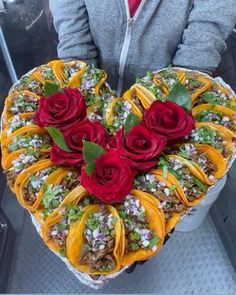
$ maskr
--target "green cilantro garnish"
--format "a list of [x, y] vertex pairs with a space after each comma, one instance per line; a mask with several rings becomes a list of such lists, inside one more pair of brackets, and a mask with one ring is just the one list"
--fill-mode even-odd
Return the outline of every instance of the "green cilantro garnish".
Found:
[[118, 220], [119, 219], [115, 216], [112, 217], [112, 223], [111, 221], [112, 225], [115, 225]]
[[178, 185], [174, 184], [172, 185], [168, 188], [170, 192], [171, 191], [172, 191], [176, 189], [178, 187], [176, 186]]
[[59, 248], [59, 254], [64, 257], [66, 257], [66, 252], [65, 248], [61, 248], [60, 250]]
[[167, 178], [168, 174], [168, 167], [169, 166], [165, 165], [163, 167], [163, 177], [166, 178]]
[[139, 248], [139, 244], [137, 243], [131, 243], [131, 246], [133, 251], [137, 251]]
[[150, 240], [149, 247], [150, 248], [151, 248], [157, 245], [160, 240], [160, 238], [156, 236], [154, 237]]

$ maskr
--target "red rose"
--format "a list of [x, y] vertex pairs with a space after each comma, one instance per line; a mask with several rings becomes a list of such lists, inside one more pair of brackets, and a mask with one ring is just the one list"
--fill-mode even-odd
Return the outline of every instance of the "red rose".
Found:
[[68, 126], [64, 128], [62, 132], [64, 136], [66, 143], [68, 147], [72, 152], [68, 152], [64, 151], [55, 145], [52, 147], [51, 154], [51, 159], [54, 163], [68, 165], [81, 165], [83, 162], [83, 157], [82, 153], [83, 149], [83, 140], [90, 141], [98, 144], [105, 147], [108, 136], [106, 129], [98, 122], [91, 122], [88, 120], [83, 120], [85, 121], [75, 123]]
[[117, 151], [120, 155], [125, 157], [129, 165], [133, 168], [137, 170], [147, 170], [153, 168], [157, 163], [157, 158], [163, 150], [166, 144], [166, 140], [164, 137], [149, 129], [143, 124], [141, 125], [136, 125], [128, 132], [125, 137], [123, 129], [119, 130], [116, 134], [117, 138]]
[[41, 97], [39, 101], [39, 107], [35, 115], [34, 119], [37, 124], [41, 127], [49, 126], [61, 128], [76, 121], [82, 121], [86, 116], [86, 106], [84, 98], [80, 92], [76, 89], [64, 88], [61, 92], [55, 93], [47, 97]]
[[132, 188], [133, 184], [133, 180], [136, 172], [129, 167], [124, 159], [123, 159], [114, 151], [109, 151], [103, 155], [102, 155], [95, 160], [95, 168], [90, 177], [86, 172], [84, 166], [81, 171], [81, 184], [92, 194], [93, 194], [103, 202], [108, 203], [121, 202], [129, 193]]
[[117, 137], [113, 135], [114, 136], [111, 136], [108, 138], [106, 148], [107, 146], [107, 150], [116, 150], [117, 146]]
[[83, 164], [83, 158], [82, 153], [80, 154], [76, 152], [67, 152], [58, 147], [56, 144], [53, 144], [50, 155], [51, 161], [57, 164], [63, 165], [67, 165], [71, 166], [75, 165], [80, 166]]
[[168, 142], [172, 142], [185, 136], [189, 134], [194, 127], [194, 119], [192, 115], [187, 115], [183, 108], [173, 102], [169, 101], [164, 102], [158, 101], [154, 101], [151, 105], [149, 109], [145, 110], [144, 115], [144, 120], [147, 127], [156, 131], [157, 133], [162, 134], [167, 138]]

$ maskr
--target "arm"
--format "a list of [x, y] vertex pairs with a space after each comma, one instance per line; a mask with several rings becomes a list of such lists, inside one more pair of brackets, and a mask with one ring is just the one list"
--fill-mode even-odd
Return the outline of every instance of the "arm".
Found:
[[59, 58], [64, 59], [79, 59], [91, 64], [92, 63], [96, 64], [97, 60], [97, 51], [92, 39], [91, 33], [90, 32], [88, 14], [85, 5], [84, 0], [50, 0], [49, 2], [50, 8], [53, 18], [55, 28], [59, 36], [58, 53]]
[[173, 65], [178, 66], [185, 67], [203, 71], [210, 73], [217, 67], [221, 59], [221, 54], [225, 51], [226, 47], [225, 41], [232, 31], [236, 21], [236, 7], [235, 0], [194, 0], [194, 5], [189, 17], [188, 25], [183, 35], [182, 44], [180, 44], [173, 60]]

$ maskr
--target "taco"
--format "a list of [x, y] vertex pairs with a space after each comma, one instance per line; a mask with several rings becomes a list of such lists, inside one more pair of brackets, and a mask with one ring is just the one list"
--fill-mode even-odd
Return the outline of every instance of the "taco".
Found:
[[63, 87], [63, 81], [57, 79], [57, 77], [53, 67], [52, 68], [51, 63], [37, 67], [33, 74], [33, 76], [39, 80], [44, 86], [46, 82], [48, 82], [57, 85], [60, 87]]
[[59, 253], [63, 256], [67, 256], [66, 251], [66, 240], [69, 233], [73, 236], [74, 231], [76, 230], [85, 210], [88, 205], [94, 204], [98, 201], [93, 197], [89, 196], [88, 192], [81, 186], [79, 186], [74, 189], [72, 194], [67, 198], [67, 204], [65, 204], [61, 207], [55, 209], [53, 213], [48, 217], [46, 222], [42, 225], [42, 235], [43, 239], [48, 247], [54, 251]]
[[73, 236], [69, 234], [66, 245], [67, 245], [67, 253], [69, 260], [76, 269], [87, 274], [98, 275], [108, 275], [116, 272], [120, 270], [120, 263], [123, 255], [122, 251], [124, 242], [124, 233], [119, 215], [118, 214], [114, 207], [110, 206], [90, 205], [86, 209], [77, 229], [74, 231]]
[[15, 92], [20, 92], [27, 91], [35, 94], [36, 95], [40, 96], [44, 95], [44, 85], [37, 75], [34, 75], [34, 71], [33, 73], [27, 74], [22, 77], [17, 84], [14, 85], [10, 93]]
[[181, 83], [184, 81], [186, 76], [185, 73], [179, 70], [171, 68], [170, 68], [159, 71], [156, 73], [155, 74], [153, 80], [156, 85], [159, 85], [165, 94], [168, 95], [170, 91], [176, 83], [180, 82]]
[[51, 62], [47, 65], [51, 65], [58, 80], [66, 87], [72, 87], [70, 88], [77, 87], [77, 85], [79, 85], [81, 76], [84, 72], [86, 68], [86, 64], [83, 62], [78, 60], [74, 61], [63, 62], [62, 60], [56, 60]]
[[105, 114], [110, 103], [116, 99], [117, 98], [114, 92], [110, 90], [108, 86], [105, 84], [103, 84], [101, 89], [100, 91], [100, 95], [95, 97], [96, 96], [90, 96], [91, 100], [90, 101], [88, 95], [86, 99], [87, 109], [87, 114], [88, 118], [92, 121], [99, 121], [99, 122], [103, 121], [103, 117], [105, 117]]
[[22, 207], [30, 211], [34, 211], [36, 206], [34, 206], [38, 196], [40, 190], [43, 186], [48, 176], [56, 170], [59, 167], [48, 159], [45, 160], [42, 160], [34, 164], [28, 168], [23, 170], [20, 175], [16, 179], [14, 189], [18, 200]]
[[140, 79], [136, 79], [136, 84], [135, 84], [131, 87], [137, 89], [137, 94], [145, 108], [151, 107], [150, 106], [153, 101], [159, 100], [164, 101], [165, 101], [166, 97], [166, 95], [159, 85], [155, 84], [154, 82], [155, 72], [147, 72], [146, 76]]
[[227, 128], [231, 131], [236, 135], [236, 115], [235, 111], [234, 111], [229, 108], [223, 106], [207, 104], [203, 104], [197, 106], [192, 109], [192, 112], [196, 121], [199, 122], [210, 122], [219, 125], [221, 125]]
[[142, 96], [140, 97], [138, 96], [138, 92], [139, 92], [136, 88], [132, 87], [124, 93], [123, 98], [125, 100], [131, 105], [131, 110], [135, 115], [139, 117], [140, 121], [143, 117], [143, 113], [146, 108], [147, 105], [142, 101]]
[[6, 98], [4, 111], [3, 112], [3, 117], [2, 115], [4, 125], [6, 125], [11, 117], [22, 113], [28, 113], [32, 115], [33, 115], [36, 110], [38, 109], [39, 99], [40, 97], [31, 92], [27, 91], [23, 91], [19, 92], [13, 92]]
[[45, 221], [50, 214], [56, 209], [60, 206], [62, 206], [67, 203], [67, 201], [71, 194], [74, 196], [73, 190], [77, 188], [76, 187], [80, 185], [80, 177], [79, 173], [75, 170], [69, 170], [65, 168], [60, 168], [54, 172], [46, 179], [45, 184], [40, 191], [33, 208], [37, 211], [34, 214], [38, 221], [41, 222]]
[[148, 200], [145, 193], [141, 191], [133, 190], [124, 200], [122, 204], [118, 204], [116, 208], [122, 221], [124, 225], [125, 233], [125, 250], [124, 255], [121, 261], [121, 266], [126, 266], [136, 261], [143, 260], [147, 259], [156, 254], [160, 249], [163, 243], [165, 234], [165, 227], [163, 211], [157, 208], [159, 207], [152, 205], [156, 204]]
[[37, 162], [43, 159], [49, 158], [50, 154], [46, 151], [41, 151], [37, 149], [20, 149], [15, 152], [11, 153], [4, 164], [4, 174], [6, 175], [7, 183], [10, 188], [14, 193], [14, 185], [17, 178], [23, 170], [27, 168]]
[[125, 123], [125, 121], [127, 117], [131, 111], [131, 107], [132, 108], [130, 103], [126, 101], [121, 98], [117, 98], [114, 100], [108, 105], [105, 116], [105, 127], [112, 133], [121, 128]]
[[51, 138], [47, 132], [46, 130], [41, 128], [36, 125], [30, 125], [21, 128], [16, 131], [2, 142], [2, 166], [5, 170], [5, 163], [7, 159], [11, 153], [23, 148], [27, 149], [30, 148], [40, 149], [44, 151], [48, 151], [50, 149], [52, 142]]
[[196, 99], [211, 86], [212, 81], [206, 77], [202, 75], [202, 76], [194, 72], [186, 72], [185, 74], [186, 76], [184, 82], [183, 80], [183, 84], [190, 93], [193, 101]]
[[162, 171], [154, 170], [147, 174], [142, 174], [137, 176], [134, 181], [134, 187], [137, 189], [148, 193], [155, 198], [159, 202], [158, 207], [162, 209], [164, 213], [165, 223], [165, 229], [166, 233], [170, 232], [177, 224], [187, 209], [183, 202], [181, 197], [176, 190], [177, 186], [177, 183], [170, 182], [163, 177]]
[[104, 106], [104, 108], [108, 108], [107, 107], [111, 102], [117, 98], [115, 91], [111, 90], [109, 85], [106, 82], [101, 86], [100, 91], [100, 98], [103, 102]]
[[212, 185], [216, 183], [218, 179], [220, 179], [225, 174], [226, 170], [226, 163], [221, 153], [213, 147], [209, 145], [205, 144], [187, 143], [179, 145], [173, 145], [169, 151], [168, 149], [168, 154], [177, 155], [182, 157], [188, 160], [196, 169], [199, 173], [198, 175], [203, 182], [208, 185]]
[[23, 127], [27, 126], [32, 125], [34, 124], [33, 115], [30, 113], [21, 113], [19, 114], [14, 116], [8, 119], [7, 124], [4, 126], [2, 127], [4, 128], [1, 135], [1, 142], [4, 142], [6, 138], [10, 136], [14, 136], [14, 132], [18, 130]]
[[193, 105], [196, 106], [201, 104], [205, 104], [205, 103], [213, 105], [218, 105], [226, 107], [231, 109], [236, 112], [236, 100], [234, 96], [230, 90], [224, 87], [218, 83], [217, 82], [213, 82], [210, 88], [199, 96], [198, 98], [193, 101]]
[[217, 125], [210, 123], [203, 122], [199, 122], [195, 124], [195, 127], [187, 138], [188, 142], [193, 142], [201, 144], [206, 144], [211, 146], [218, 150], [226, 160], [230, 160], [228, 159], [232, 156], [234, 145], [234, 136], [233, 132], [232, 132], [226, 128], [220, 125]]
[[200, 179], [201, 175], [191, 163], [187, 160], [179, 156], [175, 155], [169, 155], [159, 158], [158, 164], [157, 168], [163, 173], [163, 177], [170, 181], [172, 183], [177, 184], [176, 190], [179, 195], [182, 199], [184, 204], [187, 206], [192, 206], [196, 205], [201, 202], [201, 201], [205, 196], [207, 192], [208, 186]]
[[92, 105], [88, 107], [87, 108], [87, 116], [89, 120], [95, 122], [95, 121], [100, 122], [104, 121], [103, 120], [103, 117], [105, 110], [103, 106], [103, 105], [102, 101], [99, 101], [99, 102]]
[[[87, 65], [84, 72], [83, 73], [80, 77], [80, 80], [78, 84], [76, 84], [76, 88], [77, 86], [81, 92], [85, 97], [85, 100], [87, 100], [87, 96], [99, 96], [101, 87], [105, 82], [107, 78], [107, 73], [103, 70], [97, 68], [93, 65]], [[75, 87], [75, 85], [70, 85], [70, 87]]]

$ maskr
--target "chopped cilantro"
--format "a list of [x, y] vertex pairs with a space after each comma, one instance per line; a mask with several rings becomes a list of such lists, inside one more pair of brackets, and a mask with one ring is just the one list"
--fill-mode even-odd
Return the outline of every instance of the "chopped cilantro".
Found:
[[111, 221], [112, 225], [115, 225], [118, 220], [119, 219], [115, 216], [112, 217], [112, 223]]
[[131, 246], [133, 251], [137, 251], [139, 248], [139, 244], [137, 243], [131, 243]]
[[83, 244], [82, 247], [87, 250], [90, 251], [91, 249], [92, 248], [88, 245], [90, 244]]
[[168, 174], [168, 167], [169, 166], [165, 165], [163, 167], [163, 177], [166, 178], [167, 178]]
[[126, 213], [123, 211], [118, 211], [119, 216], [123, 219], [127, 218], [126, 217]]
[[65, 248], [61, 248], [60, 250], [59, 248], [59, 254], [64, 257], [66, 257], [66, 252]]
[[139, 233], [136, 232], [132, 232], [130, 235], [130, 239], [133, 241], [139, 241], [141, 237]]
[[56, 227], [58, 231], [63, 231], [67, 229], [67, 224], [65, 223], [59, 222], [61, 223], [56, 224]]
[[91, 214], [88, 219], [86, 225], [87, 223], [88, 228], [91, 230], [93, 230], [97, 228], [98, 226], [99, 228], [99, 221], [94, 217], [95, 216]]
[[174, 184], [172, 185], [168, 188], [170, 192], [171, 191], [172, 191], [176, 189], [178, 187], [176, 186], [178, 185]]
[[138, 219], [140, 220], [146, 217], [146, 212], [143, 212], [139, 214]]
[[160, 240], [160, 238], [156, 236], [154, 237], [150, 240], [149, 247], [150, 248], [151, 248], [157, 245]]
[[84, 206], [86, 206], [90, 204], [90, 202], [89, 198], [84, 198], [83, 203]]
[[134, 179], [134, 186], [137, 187], [140, 185], [140, 181], [138, 179]]
[[198, 187], [204, 192], [206, 192], [207, 188], [203, 183], [204, 182], [202, 182], [196, 178], [195, 177], [195, 182]]

